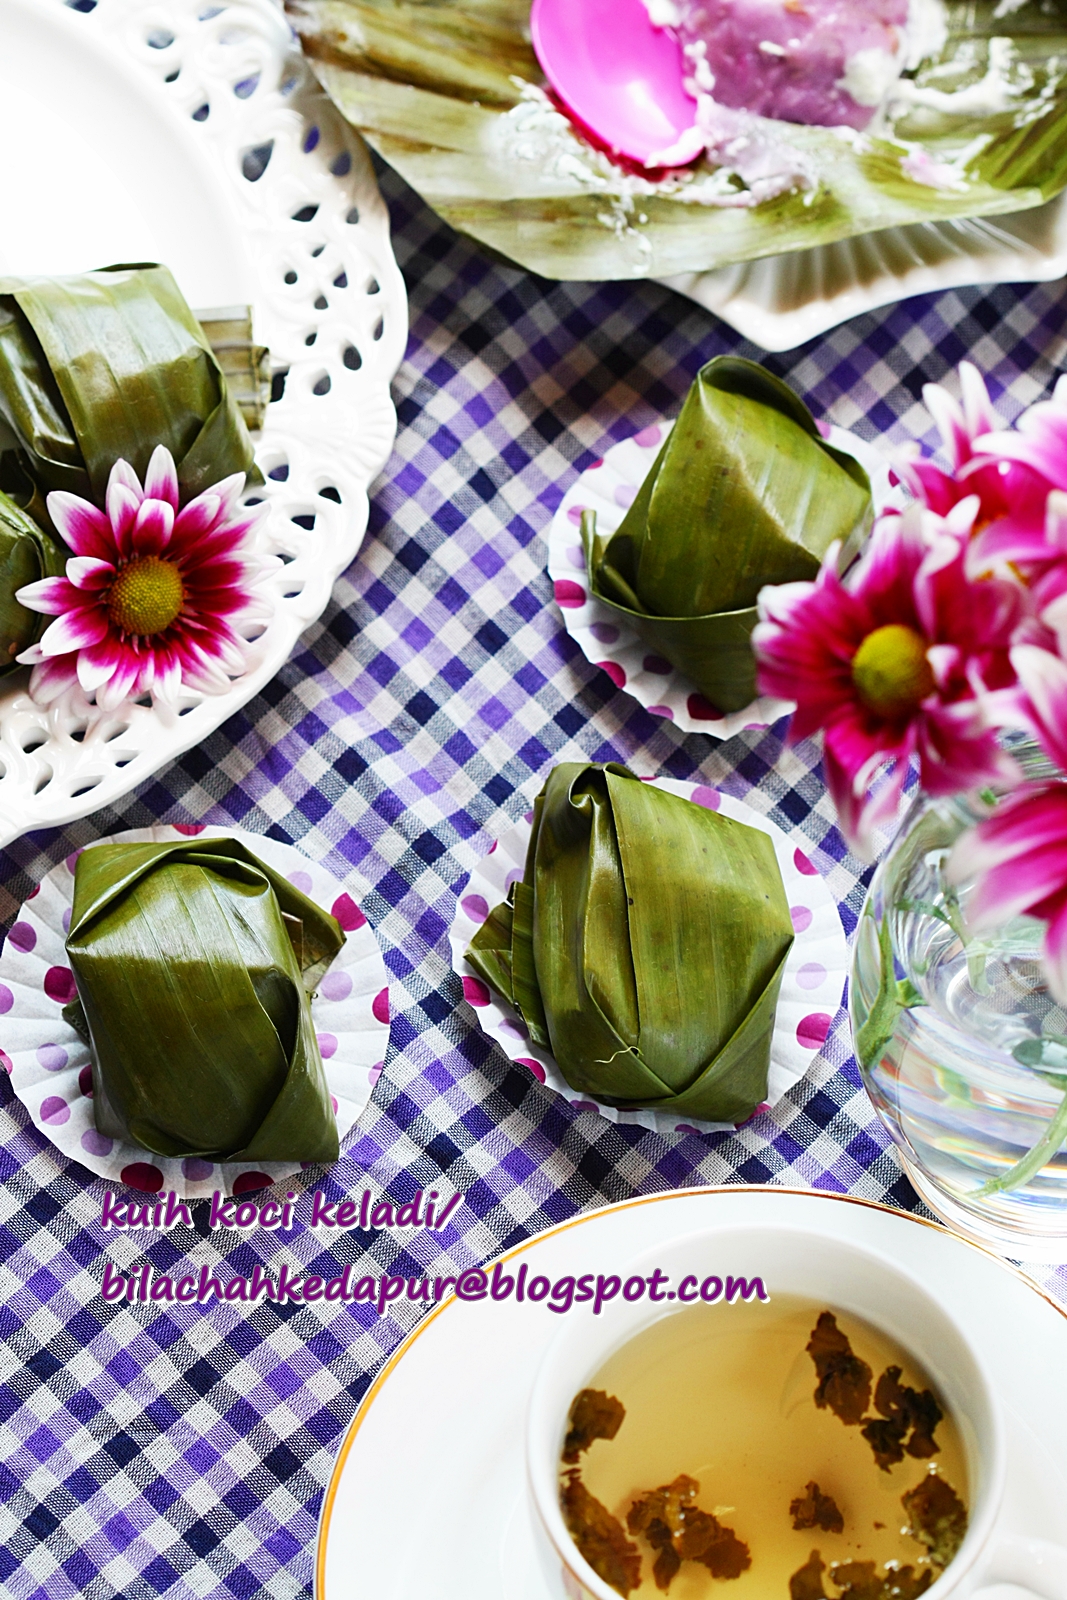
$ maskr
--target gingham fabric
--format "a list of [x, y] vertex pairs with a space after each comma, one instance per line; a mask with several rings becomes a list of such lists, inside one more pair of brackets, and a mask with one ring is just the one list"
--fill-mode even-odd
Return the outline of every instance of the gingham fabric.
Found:
[[[830, 882], [851, 933], [866, 881], [837, 834], [812, 745], [786, 750], [781, 726], [719, 744], [648, 715], [580, 655], [564, 631], [544, 568], [546, 524], [574, 475], [616, 441], [677, 406], [701, 363], [724, 349], [760, 354], [690, 303], [653, 284], [554, 285], [493, 262], [447, 229], [387, 172], [383, 179], [411, 297], [412, 340], [395, 388], [401, 425], [395, 454], [376, 491], [366, 547], [285, 670], [245, 710], [124, 803], [58, 833], [27, 836], [4, 852], [0, 912], [7, 928], [27, 891], [74, 847], [119, 829], [159, 821], [231, 823], [292, 842], [346, 881], [376, 928], [392, 978], [391, 1050], [372, 1103], [336, 1169], [305, 1172], [296, 1187], [339, 1197], [368, 1185], [403, 1201], [421, 1187], [464, 1196], [443, 1236], [310, 1232], [304, 1201], [288, 1234], [210, 1234], [203, 1205], [192, 1229], [118, 1236], [99, 1231], [103, 1186], [35, 1131], [5, 1082], [0, 1092], [0, 1337], [0, 1496], [6, 1512], [0, 1550], [0, 1591], [15, 1600], [309, 1595], [317, 1514], [342, 1434], [379, 1363], [417, 1319], [412, 1305], [380, 1320], [367, 1305], [159, 1307], [102, 1302], [103, 1262], [250, 1275], [254, 1263], [301, 1265], [328, 1279], [354, 1260], [361, 1270], [411, 1276], [474, 1264], [585, 1208], [674, 1186], [739, 1181], [814, 1186], [908, 1206], [916, 1203], [860, 1086], [842, 1012], [799, 1088], [737, 1133], [664, 1137], [575, 1110], [486, 1042], [448, 964], [446, 930], [471, 863], [527, 808], [554, 760], [625, 760], [637, 770], [721, 785], [788, 829]], [[947, 293], [863, 318], [767, 366], [794, 384], [820, 416], [887, 442], [930, 435], [920, 389], [968, 355], [988, 374], [1005, 420], [1048, 391], [1064, 359], [1067, 303], [1061, 285]], [[1043, 1277], [1067, 1297], [1067, 1274]]]

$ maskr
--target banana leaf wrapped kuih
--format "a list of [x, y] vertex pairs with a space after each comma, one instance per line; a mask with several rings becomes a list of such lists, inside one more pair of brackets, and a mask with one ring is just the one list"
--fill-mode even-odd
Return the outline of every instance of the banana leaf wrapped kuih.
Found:
[[10, 498], [0, 491], [0, 676], [16, 669], [15, 656], [36, 641], [52, 619], [27, 609], [15, 599], [16, 590], [42, 578], [62, 575], [65, 565], [66, 551]]
[[841, 539], [849, 560], [874, 522], [868, 475], [854, 458], [824, 442], [806, 405], [784, 384], [756, 363], [722, 356], [708, 363], [697, 376], [676, 424], [616, 533], [604, 537], [597, 532], [595, 511], [582, 515], [582, 536], [592, 594], [680, 672], [722, 713], [741, 710], [756, 697], [755, 664], [749, 640], [757, 619], [756, 598], [763, 585], [813, 579], [830, 544]]
[[232, 838], [167, 843], [119, 843], [87, 848], [78, 858], [67, 950], [79, 994], [64, 1010], [65, 1017], [91, 1044], [95, 1124], [108, 1137], [127, 1139], [160, 1156], [330, 1162], [338, 1156], [337, 1127], [310, 1010], [309, 995], [345, 941], [337, 921]]
[[550, 1051], [572, 1088], [608, 1104], [651, 1108], [713, 1121], [743, 1121], [766, 1096], [772, 1031], [783, 969], [795, 935], [772, 842], [761, 832], [642, 782], [622, 765], [560, 764], [537, 798], [524, 877], [484, 923], [467, 951], [471, 968], [521, 1013], [533, 1041]]
[[102, 505], [110, 469], [117, 458], [125, 459], [142, 480], [154, 448], [165, 444], [175, 459], [183, 502], [229, 475], [253, 470], [253, 447], [238, 404], [206, 336], [165, 265], [118, 266], [67, 278], [0, 278], [0, 414], [17, 444], [0, 459], [0, 485], [47, 526], [44, 499], [50, 491], [64, 489]]

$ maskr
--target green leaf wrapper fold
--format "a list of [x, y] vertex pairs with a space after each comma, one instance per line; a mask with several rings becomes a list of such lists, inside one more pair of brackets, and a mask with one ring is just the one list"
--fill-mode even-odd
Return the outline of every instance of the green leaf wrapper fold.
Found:
[[647, 1107], [714, 1121], [743, 1121], [766, 1096], [771, 1038], [782, 974], [795, 935], [773, 846], [766, 834], [643, 783], [622, 765], [562, 764], [554, 769], [537, 801], [524, 875], [471, 941], [467, 959], [478, 974], [520, 1012], [534, 1042], [550, 1050], [570, 1087], [607, 1104]]
[[253, 473], [253, 447], [240, 410], [207, 338], [166, 266], [116, 266], [69, 278], [0, 279], [0, 414], [18, 443], [16, 462], [5, 458], [3, 488], [28, 479], [34, 488], [33, 514], [43, 519], [43, 501], [48, 492], [62, 488], [102, 505], [110, 469], [117, 458], [126, 459], [142, 480], [155, 446], [165, 444], [175, 459], [183, 502], [234, 472]]
[[749, 639], [757, 620], [756, 598], [763, 585], [814, 579], [830, 544], [840, 539], [849, 560], [874, 522], [869, 479], [857, 461], [823, 441], [807, 408], [791, 390], [757, 364], [733, 357], [719, 357], [707, 364], [696, 377], [676, 424], [617, 531], [607, 538], [597, 534], [595, 512], [583, 513], [582, 534], [591, 591], [646, 643], [678, 668], [722, 712], [740, 711], [756, 697], [755, 664]]
[[15, 656], [38, 640], [53, 618], [29, 610], [15, 599], [16, 592], [23, 586], [43, 578], [61, 575], [65, 569], [66, 551], [9, 497], [0, 491], [0, 676], [16, 669]]
[[68, 952], [79, 995], [64, 1014], [91, 1043], [96, 1126], [110, 1137], [127, 1138], [160, 1156], [331, 1162], [338, 1156], [337, 1127], [310, 1012], [309, 994], [345, 941], [336, 921], [233, 838], [160, 843], [122, 843], [86, 848], [78, 858]]
[[253, 337], [251, 308], [247, 305], [207, 311], [199, 310], [194, 314], [217, 361], [248, 429], [257, 431], [263, 427], [271, 392], [270, 352], [266, 347], [256, 344]]

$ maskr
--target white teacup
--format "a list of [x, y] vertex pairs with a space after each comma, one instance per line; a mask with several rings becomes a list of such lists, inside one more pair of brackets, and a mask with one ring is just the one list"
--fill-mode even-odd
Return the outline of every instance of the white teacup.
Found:
[[[927, 1592], [928, 1600], [965, 1600], [995, 1584], [1014, 1584], [1043, 1600], [1067, 1600], [1067, 1549], [1039, 1540], [1008, 1537], [994, 1530], [1005, 1489], [1006, 1446], [999, 1405], [989, 1378], [967, 1335], [916, 1279], [873, 1252], [805, 1230], [755, 1226], [699, 1232], [673, 1240], [633, 1261], [628, 1273], [645, 1277], [658, 1266], [677, 1286], [685, 1276], [761, 1278], [769, 1295], [797, 1295], [861, 1317], [904, 1347], [927, 1372], [956, 1422], [966, 1455], [969, 1484], [969, 1528], [957, 1557]], [[527, 1468], [538, 1548], [550, 1594], [571, 1600], [619, 1600], [618, 1594], [585, 1563], [569, 1535], [559, 1505], [559, 1465], [571, 1402], [615, 1350], [656, 1321], [678, 1309], [677, 1302], [626, 1301], [617, 1296], [595, 1316], [588, 1305], [573, 1308], [546, 1354], [532, 1391], [527, 1428]]]

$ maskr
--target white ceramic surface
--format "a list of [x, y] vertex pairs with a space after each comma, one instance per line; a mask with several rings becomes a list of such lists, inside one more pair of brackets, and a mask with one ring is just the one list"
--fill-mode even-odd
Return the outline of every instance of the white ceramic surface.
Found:
[[190, 303], [201, 312], [242, 302], [253, 305], [255, 338], [268, 345], [283, 394], [270, 409], [256, 452], [268, 482], [252, 494], [271, 506], [259, 536], [260, 548], [286, 558], [264, 583], [273, 615], [253, 646], [249, 669], [221, 696], [186, 695], [179, 725], [169, 728], [150, 707], [137, 705], [99, 721], [76, 695], [46, 711], [29, 700], [25, 671], [0, 681], [0, 846], [28, 829], [64, 823], [114, 801], [178, 754], [203, 740], [278, 671], [301, 634], [325, 609], [335, 577], [355, 558], [367, 526], [367, 487], [386, 460], [396, 431], [389, 385], [405, 348], [406, 292], [389, 243], [388, 220], [364, 146], [318, 88], [272, 0], [237, 0], [205, 6], [201, 0], [102, 0], [84, 12], [55, 0], [5, 0], [0, 9], [0, 136], [6, 149], [32, 151], [32, 159], [7, 163], [0, 272], [70, 273], [120, 261], [160, 259], [171, 266]]
[[[773, 1106], [804, 1074], [824, 1040], [841, 1000], [849, 959], [841, 921], [830, 890], [803, 851], [776, 826], [745, 803], [709, 787], [659, 778], [654, 785], [759, 829], [772, 839], [797, 934], [783, 976], [772, 1044], [766, 1106]], [[486, 987], [466, 961], [467, 946], [490, 911], [505, 899], [511, 882], [522, 877], [533, 814], [506, 832], [475, 869], [460, 897], [449, 935], [454, 970], [462, 977], [464, 992], [481, 1026], [509, 1056], [579, 1108], [593, 1109], [609, 1120], [669, 1133], [734, 1126], [702, 1122], [655, 1110], [622, 1110], [593, 1101], [569, 1087], [550, 1053], [532, 1044], [519, 1015]]]
[[[0, 954], [0, 1062], [38, 1129], [67, 1156], [111, 1183], [171, 1191], [190, 1200], [252, 1186], [249, 1174], [265, 1174], [272, 1182], [301, 1170], [301, 1162], [212, 1163], [198, 1158], [165, 1160], [133, 1144], [103, 1137], [96, 1128], [92, 1110], [90, 1048], [62, 1018], [62, 1007], [74, 990], [64, 944], [73, 898], [75, 853], [46, 876], [37, 892], [23, 904]], [[342, 1143], [368, 1102], [383, 1066], [389, 1034], [388, 976], [376, 937], [350, 895], [321, 867], [292, 846], [261, 836], [219, 827], [158, 827], [129, 831], [98, 843], [122, 841], [166, 842], [192, 836], [236, 838], [325, 909], [333, 911], [347, 932], [344, 946], [320, 983], [311, 1008]]]
[[888, 229], [800, 252], [757, 260], [709, 272], [685, 274], [662, 281], [716, 314], [747, 338], [768, 351], [786, 351], [819, 336], [851, 318], [912, 296], [972, 285], [1056, 280], [1067, 273], [1067, 196], [1061, 195], [1042, 207], [998, 217], [939, 221]]
[[[581, 511], [596, 510], [598, 532], [611, 533], [617, 530], [674, 424], [666, 420], [647, 426], [609, 449], [603, 459], [583, 472], [565, 495], [551, 523], [548, 536], [548, 570], [566, 629], [591, 663], [606, 670], [614, 682], [654, 715], [666, 717], [686, 733], [699, 732], [724, 740], [746, 729], [762, 728], [794, 709], [790, 702], [763, 696], [741, 711], [722, 715], [701, 696], [692, 682], [642, 642], [618, 614], [590, 594], [580, 533]], [[829, 442], [855, 456], [869, 474], [876, 510], [903, 503], [903, 493], [890, 482], [890, 462], [876, 447], [837, 427], [830, 429]]]
[[[563, 1319], [540, 1306], [511, 1300], [445, 1303], [422, 1322], [374, 1381], [346, 1437], [323, 1505], [316, 1570], [316, 1600], [408, 1600], [425, 1593], [437, 1600], [555, 1600], [536, 1565], [524, 1467], [523, 1421], [536, 1371]], [[585, 1215], [531, 1241], [507, 1257], [510, 1272], [526, 1261], [530, 1276], [615, 1272], [665, 1240], [716, 1228], [776, 1227], [807, 1230], [879, 1254], [926, 1286], [951, 1318], [966, 1329], [996, 1388], [1007, 1428], [1007, 1488], [995, 1531], [999, 1539], [1016, 1541], [1017, 1560], [1032, 1557], [1036, 1541], [1062, 1539], [1067, 1498], [1067, 1387], [1060, 1380], [1067, 1351], [1065, 1314], [1010, 1267], [930, 1223], [845, 1197], [767, 1188], [685, 1191], [634, 1200]], [[991, 1571], [983, 1600], [1022, 1600], [1003, 1567]]]

